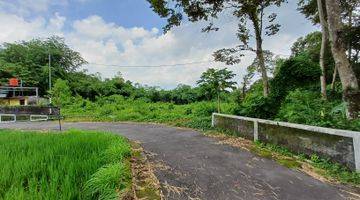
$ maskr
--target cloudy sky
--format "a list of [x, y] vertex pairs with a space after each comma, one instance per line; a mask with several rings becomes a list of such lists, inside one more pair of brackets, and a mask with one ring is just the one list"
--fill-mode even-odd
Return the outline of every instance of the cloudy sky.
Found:
[[[236, 46], [238, 43], [235, 36], [236, 20], [227, 12], [214, 22], [220, 26], [220, 31], [213, 33], [201, 33], [201, 29], [206, 23], [185, 23], [180, 27], [175, 28], [166, 34], [161, 31], [166, 22], [151, 11], [146, 0], [0, 0], [0, 43], [27, 40], [38, 37], [42, 38], [57, 35], [65, 38], [66, 43], [81, 54], [89, 63], [85, 68], [92, 73], [99, 72], [104, 77], [113, 77], [119, 70], [126, 79], [143, 84], [160, 86], [164, 88], [171, 88], [180, 83], [194, 85], [200, 74], [209, 67], [226, 67], [219, 63], [210, 62], [212, 58], [211, 54], [217, 49]], [[291, 45], [297, 38], [317, 29], [296, 10], [296, 1], [292, 0], [281, 8], [271, 9], [279, 13], [278, 20], [282, 26], [280, 33], [270, 38], [264, 38], [264, 48], [270, 50], [279, 55], [289, 55]], [[226, 66], [239, 75], [235, 78], [239, 81], [244, 72], [246, 66], [250, 64], [255, 55], [248, 54], [239, 65]], [[197, 64], [173, 67], [155, 68], [124, 68], [118, 66], [144, 66], [163, 65], [197, 62]], [[98, 65], [98, 64], [115, 65], [111, 66]]]

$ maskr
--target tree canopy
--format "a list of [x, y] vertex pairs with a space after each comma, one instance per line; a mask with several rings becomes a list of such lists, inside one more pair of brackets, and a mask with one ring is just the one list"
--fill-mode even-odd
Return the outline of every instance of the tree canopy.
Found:
[[69, 73], [75, 73], [78, 68], [86, 62], [79, 53], [73, 50], [66, 45], [63, 38], [53, 36], [45, 40], [36, 39], [14, 43], [5, 43], [0, 50], [0, 72], [12, 77], [17, 77], [23, 80], [26, 85], [39, 87], [41, 95], [45, 93], [48, 89], [48, 77], [49, 69], [48, 65], [49, 61], [49, 54], [51, 58], [51, 65], [53, 80], [60, 78], [66, 80]]

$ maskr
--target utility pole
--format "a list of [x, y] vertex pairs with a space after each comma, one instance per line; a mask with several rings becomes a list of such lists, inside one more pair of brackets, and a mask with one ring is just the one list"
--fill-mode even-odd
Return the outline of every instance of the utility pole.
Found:
[[[49, 58], [48, 56], [49, 61], [48, 65], [49, 69], [48, 68], [49, 72], [49, 91], [51, 91], [52, 85], [51, 74], [52, 76], [51, 71], [51, 56], [49, 52]], [[51, 92], [49, 95], [49, 103], [51, 104], [52, 103]]]

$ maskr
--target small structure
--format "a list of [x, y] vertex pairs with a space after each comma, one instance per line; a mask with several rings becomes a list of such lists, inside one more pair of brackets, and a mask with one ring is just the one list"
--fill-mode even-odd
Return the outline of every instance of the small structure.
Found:
[[38, 89], [37, 87], [23, 87], [21, 82], [19, 85], [19, 80], [15, 78], [11, 78], [10, 80], [9, 78], [9, 84], [5, 86], [0, 86], [0, 105], [5, 106], [17, 106], [36, 105], [37, 103], [39, 98]]

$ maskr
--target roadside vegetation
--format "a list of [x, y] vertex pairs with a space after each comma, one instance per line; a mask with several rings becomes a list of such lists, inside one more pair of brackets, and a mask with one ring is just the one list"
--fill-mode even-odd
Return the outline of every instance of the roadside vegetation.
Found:
[[[149, 122], [158, 123], [164, 123], [176, 126], [187, 127], [199, 129], [207, 129], [211, 128], [211, 114], [217, 111], [217, 102], [200, 102], [183, 105], [176, 105], [172, 103], [165, 103], [159, 102], [155, 103], [147, 102], [143, 100], [130, 100], [118, 95], [100, 98], [94, 102], [79, 98], [74, 100], [74, 103], [63, 108], [62, 113], [65, 117], [65, 120], [72, 121], [108, 121], [112, 122], [121, 121]], [[223, 103], [221, 109], [225, 112], [229, 112], [232, 107], [230, 103]]]
[[0, 199], [118, 199], [129, 194], [131, 187], [132, 178], [129, 160], [131, 155], [131, 146], [125, 138], [108, 133], [87, 131], [70, 130], [61, 134], [54, 133], [34, 132], [27, 132], [0, 130]]

